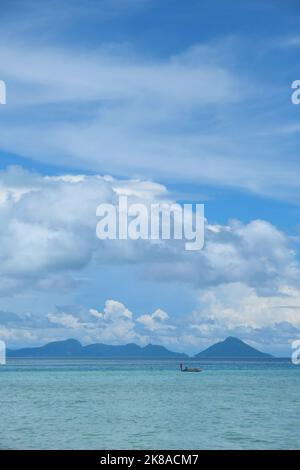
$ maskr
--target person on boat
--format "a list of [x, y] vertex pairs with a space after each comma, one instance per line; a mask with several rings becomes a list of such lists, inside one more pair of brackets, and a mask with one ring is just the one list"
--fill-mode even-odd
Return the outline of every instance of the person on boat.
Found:
[[180, 369], [182, 372], [183, 368], [183, 363], [180, 363]]

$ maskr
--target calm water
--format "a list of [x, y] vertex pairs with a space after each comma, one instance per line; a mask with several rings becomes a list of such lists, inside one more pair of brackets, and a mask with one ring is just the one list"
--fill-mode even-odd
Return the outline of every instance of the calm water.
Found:
[[224, 449], [292, 449], [299, 448], [300, 424], [300, 368], [286, 362], [266, 363], [220, 363], [216, 362], [194, 363], [204, 367], [204, 372], [197, 374], [180, 373], [177, 369], [178, 362], [168, 361], [47, 360], [11, 360], [8, 365], [0, 367], [0, 393], [1, 405], [0, 434], [0, 448], [7, 449], [163, 449]]

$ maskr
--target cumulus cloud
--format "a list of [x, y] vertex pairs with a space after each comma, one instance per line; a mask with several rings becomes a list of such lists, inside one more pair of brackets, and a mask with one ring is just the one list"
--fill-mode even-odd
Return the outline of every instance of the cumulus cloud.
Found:
[[213, 226], [208, 224], [206, 228], [204, 249], [195, 253], [191, 258], [185, 252], [175, 253], [172, 259], [164, 259], [151, 266], [148, 270], [148, 276], [152, 276], [166, 282], [175, 280], [188, 283], [199, 288], [204, 288], [213, 285], [241, 282], [253, 287], [258, 291], [265, 292], [276, 291], [279, 285], [285, 280], [289, 283], [294, 284], [298, 282], [299, 274], [299, 268], [295, 251], [292, 247], [290, 239], [273, 225], [263, 220], [255, 220], [246, 224], [233, 220], [226, 226]]
[[69, 314], [51, 314], [47, 315], [48, 320], [52, 323], [63, 326], [67, 328], [74, 329], [78, 329], [81, 327], [79, 319], [73, 315]]
[[114, 300], [107, 300], [105, 304], [105, 305], [103, 313], [99, 312], [98, 311], [94, 309], [90, 309], [90, 314], [97, 318], [98, 318], [106, 320], [113, 320], [117, 318], [122, 318], [131, 319], [132, 317], [132, 312], [125, 307], [122, 303]]
[[[34, 286], [42, 289], [59, 288], [60, 280], [62, 289], [72, 288], [72, 282], [76, 282], [75, 273], [91, 265], [134, 263], [140, 265], [140, 274], [155, 280], [167, 282], [184, 282], [198, 288], [231, 283], [243, 283], [261, 293], [276, 292], [281, 285], [296, 286], [299, 276], [299, 267], [293, 245], [289, 237], [267, 221], [255, 220], [245, 224], [234, 220], [225, 225], [206, 224], [204, 249], [192, 254], [186, 252], [182, 241], [151, 242], [142, 240], [134, 241], [99, 241], [96, 236], [96, 208], [100, 202], [118, 203], [118, 194], [125, 194], [134, 202], [141, 202], [149, 206], [152, 202], [168, 201], [168, 194], [165, 187], [154, 182], [139, 180], [119, 180], [109, 177], [79, 175], [43, 176], [25, 171], [18, 167], [12, 167], [0, 174], [0, 184], [2, 199], [0, 206], [1, 231], [0, 272], [2, 295]], [[145, 263], [147, 268], [143, 275]]]
[[37, 342], [39, 339], [35, 332], [31, 330], [23, 328], [13, 328], [4, 326], [0, 326], [0, 334], [1, 340], [4, 340], [8, 345], [15, 344], [25, 344], [27, 343], [31, 344]]
[[200, 293], [199, 300], [201, 306], [198, 313], [194, 314], [194, 318], [198, 318], [200, 325], [204, 319], [205, 324], [210, 322], [210, 327], [213, 328], [215, 323], [219, 323], [230, 328], [240, 327], [263, 328], [282, 322], [286, 322], [300, 328], [300, 288], [293, 288], [283, 285], [279, 287], [277, 291], [270, 295], [259, 295], [254, 288], [240, 282], [211, 287]]
[[102, 341], [110, 342], [114, 344], [121, 342], [128, 342], [136, 340], [141, 343], [142, 339], [135, 329], [135, 324], [132, 313], [122, 302], [110, 299], [105, 302], [103, 312], [99, 312], [95, 309], [90, 309], [89, 314], [98, 320], [96, 330], [98, 331]]
[[[286, 79], [277, 68], [272, 88], [260, 59], [254, 73], [244, 65], [244, 50], [256, 62], [258, 43], [237, 37], [221, 38], [216, 41], [187, 45], [186, 49], [163, 54], [152, 48], [151, 57], [133, 43], [82, 43], [80, 48], [65, 42], [67, 27], [77, 31], [77, 23], [88, 28], [92, 17], [98, 22], [144, 8], [148, 0], [102, 0], [100, 9], [97, 2], [89, 2], [89, 9], [78, 7], [77, 2], [71, 2], [69, 9], [73, 15], [56, 14], [57, 8], [43, 7], [43, 16], [35, 2], [24, 2], [17, 13], [8, 7], [0, 21], [0, 72], [8, 87], [8, 105], [1, 108], [0, 150], [46, 163], [81, 169], [82, 174], [64, 174], [57, 176], [43, 176], [14, 167], [0, 173], [0, 296], [7, 298], [20, 297], [20, 303], [29, 302], [27, 295], [77, 292], [82, 282], [95, 283], [100, 269], [134, 264], [136, 277], [165, 284], [188, 286], [187, 290], [198, 297], [199, 307], [193, 315], [184, 314], [185, 322], [179, 335], [172, 313], [158, 309], [153, 313], [135, 315], [117, 300], [108, 300], [102, 310], [91, 308], [89, 314], [80, 316], [72, 311], [40, 312], [39, 317], [17, 320], [2, 314], [3, 336], [26, 341], [41, 335], [40, 339], [62, 338], [71, 330], [88, 342], [97, 338], [110, 342], [143, 341], [150, 337], [167, 345], [193, 345], [197, 348], [214, 337], [222, 339], [228, 329], [259, 341], [264, 337], [294, 334], [298, 327], [298, 290], [299, 266], [292, 239], [266, 220], [230, 221], [225, 225], [206, 223], [205, 249], [198, 253], [185, 253], [181, 242], [100, 242], [95, 235], [95, 209], [100, 202], [116, 203], [118, 194], [126, 194], [135, 202], [149, 203], [171, 198], [162, 182], [175, 181], [243, 188], [255, 193], [296, 201], [299, 191], [299, 175], [297, 122], [282, 122], [284, 113], [277, 112], [286, 98], [288, 89], [280, 90]], [[283, 58], [297, 49], [299, 37], [294, 34], [272, 42]], [[98, 172], [108, 172], [126, 179], [98, 176]], [[268, 45], [263, 49], [266, 56], [272, 48]]]
[[117, 203], [117, 195], [123, 193], [136, 199], [147, 202], [164, 196], [166, 191], [164, 187], [151, 182], [134, 180], [120, 182], [108, 177], [77, 175], [64, 175], [57, 177], [48, 177], [30, 173], [19, 167], [11, 167], [0, 173], [0, 217], [2, 229], [0, 237], [1, 244], [0, 259], [1, 263], [0, 272], [1, 283], [0, 292], [9, 294], [33, 286], [48, 289], [53, 283], [53, 288], [59, 288], [59, 276], [61, 280], [61, 287], [65, 288], [68, 284], [72, 287], [71, 273], [81, 270], [89, 264], [95, 255], [99, 263], [110, 262], [115, 258], [121, 262], [133, 256], [132, 249], [117, 243], [109, 245], [96, 239], [96, 207], [103, 202]]
[[[171, 349], [194, 354], [229, 335], [239, 337], [253, 346], [278, 355], [289, 355], [291, 342], [300, 335], [300, 326], [299, 317], [290, 315], [287, 320], [281, 320], [281, 316], [268, 317], [266, 322], [247, 322], [247, 314], [247, 310], [243, 309], [243, 300], [248, 301], [248, 299], [240, 299], [236, 301], [236, 307], [241, 309], [240, 315], [233, 315], [233, 321], [229, 321], [233, 312], [226, 307], [225, 301], [221, 306], [221, 299], [216, 308], [216, 301], [202, 299], [201, 307], [191, 315], [187, 314], [176, 320], [168, 315], [165, 311], [158, 309], [151, 314], [140, 315], [132, 312], [121, 302], [111, 299], [106, 301], [102, 313], [95, 309], [91, 309], [85, 315], [83, 312], [74, 314], [59, 312], [47, 315], [44, 319], [37, 316], [19, 318], [16, 314], [6, 314], [6, 324], [0, 327], [0, 337], [6, 341], [9, 347], [17, 347], [29, 345], [41, 345], [51, 341], [73, 337], [85, 344], [100, 342], [111, 344], [125, 344], [129, 342], [135, 342], [141, 345], [145, 345], [149, 343], [160, 344]], [[296, 295], [295, 291], [293, 299], [286, 300], [289, 305], [276, 304], [276, 299], [267, 301], [274, 304], [270, 308], [279, 309], [284, 308], [294, 310], [298, 307], [292, 304]], [[266, 313], [269, 307], [265, 308]]]
[[[67, 332], [73, 330], [87, 342], [98, 340], [115, 344], [134, 341], [144, 344], [149, 340], [177, 348], [186, 345], [199, 347], [216, 336], [221, 338], [229, 330], [234, 333], [243, 327], [255, 337], [258, 330], [274, 328], [278, 332], [274, 325], [287, 324], [297, 329], [299, 325], [299, 267], [293, 240], [269, 222], [262, 220], [253, 220], [248, 223], [232, 220], [225, 225], [206, 223], [204, 249], [192, 254], [185, 251], [182, 241], [166, 241], [155, 243], [146, 240], [130, 241], [101, 241], [96, 238], [96, 208], [101, 201], [117, 204], [119, 194], [125, 194], [134, 202], [142, 202], [148, 205], [152, 202], [171, 200], [166, 187], [151, 181], [134, 180], [120, 180], [110, 177], [78, 175], [43, 176], [26, 171], [18, 167], [12, 167], [0, 173], [0, 189], [1, 193], [0, 216], [2, 230], [0, 236], [0, 294], [9, 297], [16, 294], [21, 300], [23, 291], [55, 293], [78, 291], [80, 272], [93, 279], [104, 266], [134, 265], [138, 277], [162, 283], [178, 283], [191, 287], [199, 302], [199, 307], [192, 316], [184, 313], [178, 334], [178, 323], [162, 309], [136, 316], [121, 302], [107, 299], [103, 311], [91, 306], [87, 317], [82, 318], [70, 311], [40, 313], [48, 322], [38, 325], [42, 338], [52, 338], [51, 328], [55, 328], [58, 337], [70, 336]], [[38, 329], [32, 319], [27, 318], [23, 325], [5, 325], [12, 331], [29, 328]]]
[[151, 314], [145, 314], [137, 318], [137, 322], [141, 323], [148, 330], [152, 332], [156, 331], [160, 331], [160, 332], [168, 330], [172, 330], [176, 328], [175, 327], [169, 324], [165, 323], [165, 321], [169, 319], [169, 316], [164, 310], [158, 309], [153, 313]]

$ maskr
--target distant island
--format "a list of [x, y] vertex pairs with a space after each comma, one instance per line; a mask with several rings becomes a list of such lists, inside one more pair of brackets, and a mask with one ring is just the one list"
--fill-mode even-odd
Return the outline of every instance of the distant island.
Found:
[[[37, 347], [25, 348], [14, 350], [7, 349], [7, 357], [56, 358], [104, 358], [127, 359], [133, 358], [158, 359], [177, 359], [182, 360], [189, 359], [188, 355], [183, 353], [173, 352], [162, 346], [150, 344], [144, 347], [142, 347], [134, 343], [123, 345], [108, 345], [100, 343], [83, 346], [77, 339], [68, 339], [61, 341], [51, 342], [43, 346]], [[250, 346], [239, 339], [234, 337], [228, 337], [224, 341], [216, 343], [203, 351], [195, 355], [192, 359], [233, 359], [237, 360], [250, 359], [270, 359], [274, 357], [270, 354], [264, 353]]]
[[217, 343], [213, 345], [201, 352], [194, 357], [198, 359], [204, 358], [211, 359], [266, 359], [274, 357], [270, 354], [262, 352], [250, 346], [239, 339], [231, 336], [222, 341]]
[[29, 357], [36, 358], [55, 357], [94, 358], [157, 358], [184, 359], [188, 358], [188, 355], [171, 351], [162, 346], [150, 344], [144, 347], [141, 347], [134, 343], [123, 345], [109, 345], [98, 343], [84, 346], [78, 341], [74, 339], [69, 339], [62, 341], [52, 342], [40, 347], [25, 348], [16, 350], [7, 350], [7, 357]]

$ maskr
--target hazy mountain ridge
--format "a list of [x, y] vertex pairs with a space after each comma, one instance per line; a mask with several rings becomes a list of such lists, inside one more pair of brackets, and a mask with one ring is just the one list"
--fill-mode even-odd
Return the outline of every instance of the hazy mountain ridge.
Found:
[[174, 358], [183, 359], [189, 357], [185, 354], [171, 351], [162, 346], [149, 344], [145, 347], [141, 347], [134, 343], [123, 345], [109, 345], [98, 343], [85, 346], [82, 346], [80, 342], [74, 339], [67, 339], [69, 340], [52, 342], [40, 347], [24, 348], [16, 350], [7, 350], [7, 357], [83, 357], [132, 358]]
[[[68, 357], [89, 358], [90, 357], [101, 358], [157, 358], [186, 359], [190, 358], [187, 354], [171, 351], [163, 346], [148, 344], [145, 348], [133, 343], [122, 345], [110, 345], [99, 343], [91, 344], [84, 347], [78, 340], [72, 339], [61, 341], [51, 342], [43, 346], [37, 347], [25, 348], [14, 350], [7, 349], [7, 357]], [[215, 359], [263, 359], [272, 358], [272, 355], [260, 351], [250, 346], [239, 339], [232, 337], [228, 337], [223, 341], [215, 344], [194, 356], [193, 359]]]

